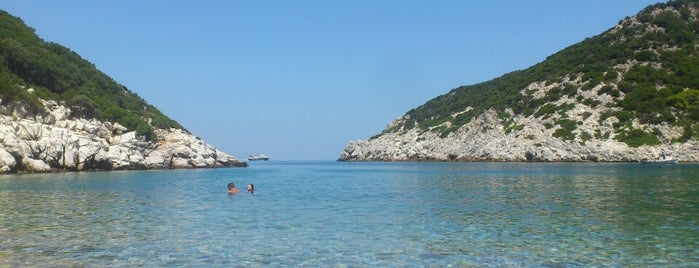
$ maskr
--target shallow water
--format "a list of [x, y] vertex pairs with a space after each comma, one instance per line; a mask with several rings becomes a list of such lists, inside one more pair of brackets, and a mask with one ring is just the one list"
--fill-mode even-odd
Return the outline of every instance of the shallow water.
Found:
[[[347, 163], [325, 162], [252, 162], [248, 168], [226, 169], [8, 175], [0, 176], [0, 261], [0, 267], [42, 267], [47, 265], [62, 267], [170, 267], [193, 266], [216, 267], [267, 267], [286, 266], [331, 267], [401, 266], [406, 267], [638, 267], [649, 266], [698, 267], [699, 260], [699, 165], [645, 166], [637, 164], [467, 163]], [[256, 192], [227, 195], [227, 182], [234, 182], [241, 189], [250, 181], [256, 185]]]

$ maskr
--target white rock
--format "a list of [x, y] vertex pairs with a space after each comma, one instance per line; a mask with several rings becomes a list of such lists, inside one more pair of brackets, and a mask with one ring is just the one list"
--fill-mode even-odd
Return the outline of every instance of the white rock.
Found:
[[128, 130], [127, 128], [123, 126], [118, 123], [114, 123], [112, 126], [113, 130], [114, 130], [115, 134], [120, 135]]
[[12, 168], [16, 165], [16, 161], [12, 155], [3, 148], [0, 148], [0, 173], [5, 173], [11, 171]]
[[22, 160], [22, 164], [27, 171], [30, 172], [47, 172], [51, 170], [51, 168], [48, 164], [41, 160], [36, 159], [32, 159], [28, 157], [24, 157]]
[[189, 168], [193, 167], [189, 164], [189, 160], [184, 158], [177, 157], [173, 157], [172, 161], [171, 162], [171, 168]]
[[164, 168], [168, 167], [168, 165], [165, 160], [165, 158], [160, 151], [156, 151], [149, 153], [144, 159], [143, 163], [147, 166], [153, 168]]

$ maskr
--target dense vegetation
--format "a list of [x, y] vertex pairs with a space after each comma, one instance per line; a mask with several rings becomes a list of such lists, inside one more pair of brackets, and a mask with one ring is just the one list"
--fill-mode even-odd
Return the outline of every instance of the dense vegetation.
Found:
[[[147, 139], [156, 139], [153, 128], [182, 128], [178, 123], [164, 115], [157, 109], [129, 90], [98, 70], [90, 63], [71, 50], [58, 44], [44, 41], [37, 36], [32, 28], [25, 25], [22, 20], [0, 10], [0, 98], [3, 104], [14, 101], [22, 103], [33, 114], [45, 113], [44, 107], [38, 99], [55, 100], [65, 104], [71, 108], [73, 117], [93, 118], [113, 122], [117, 122]], [[30, 93], [27, 88], [33, 88], [34, 92]]]
[[[543, 119], [557, 113], [561, 114], [574, 107], [570, 104], [553, 104], [564, 97], [573, 98], [577, 102], [594, 108], [601, 104], [599, 100], [582, 97], [581, 92], [596, 89], [598, 95], [607, 94], [614, 98], [614, 103], [606, 104], [609, 111], [604, 117], [616, 116], [620, 121], [615, 126], [616, 139], [633, 146], [658, 144], [655, 129], [634, 129], [630, 119], [638, 119], [641, 123], [649, 125], [667, 124], [683, 127], [685, 132], [680, 142], [699, 136], [699, 21], [696, 16], [699, 11], [699, 0], [682, 0], [648, 6], [633, 18], [627, 18], [621, 21], [619, 26], [567, 48], [549, 57], [544, 61], [527, 69], [513, 72], [483, 83], [456, 88], [408, 112], [403, 123], [384, 130], [384, 133], [410, 129], [418, 127], [425, 131], [435, 131], [445, 136], [467, 123], [474, 117], [489, 109], [495, 109], [506, 123], [511, 114], [504, 112], [510, 109], [515, 115], [532, 116]], [[563, 118], [554, 121], [559, 129], [555, 132], [563, 139], [570, 140], [575, 137], [572, 131], [578, 122]], [[547, 85], [559, 84], [560, 86], [547, 91], [544, 97], [538, 98], [528, 92], [520, 93], [534, 82], [542, 82]]]

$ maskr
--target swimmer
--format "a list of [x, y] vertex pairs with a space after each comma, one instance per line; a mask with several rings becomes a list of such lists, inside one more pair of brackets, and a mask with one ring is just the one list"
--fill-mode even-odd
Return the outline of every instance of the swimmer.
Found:
[[235, 194], [240, 192], [240, 190], [235, 188], [235, 187], [234, 183], [229, 183], [228, 186], [228, 193], [231, 194]]
[[250, 182], [247, 186], [247, 191], [250, 193], [254, 193], [254, 185], [251, 183]]

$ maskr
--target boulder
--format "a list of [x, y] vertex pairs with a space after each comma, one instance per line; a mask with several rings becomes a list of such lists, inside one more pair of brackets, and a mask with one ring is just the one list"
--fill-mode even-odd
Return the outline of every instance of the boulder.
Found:
[[177, 169], [187, 168], [191, 168], [192, 166], [190, 164], [188, 159], [177, 157], [173, 157], [170, 164], [170, 168]]
[[8, 152], [3, 148], [0, 148], [0, 173], [5, 173], [9, 172], [14, 169], [15, 169], [17, 163], [16, 162], [15, 158]]
[[36, 159], [32, 159], [28, 157], [24, 157], [22, 160], [22, 165], [27, 172], [35, 173], [36, 172], [47, 172], [51, 171], [51, 167], [48, 164], [41, 160]]

